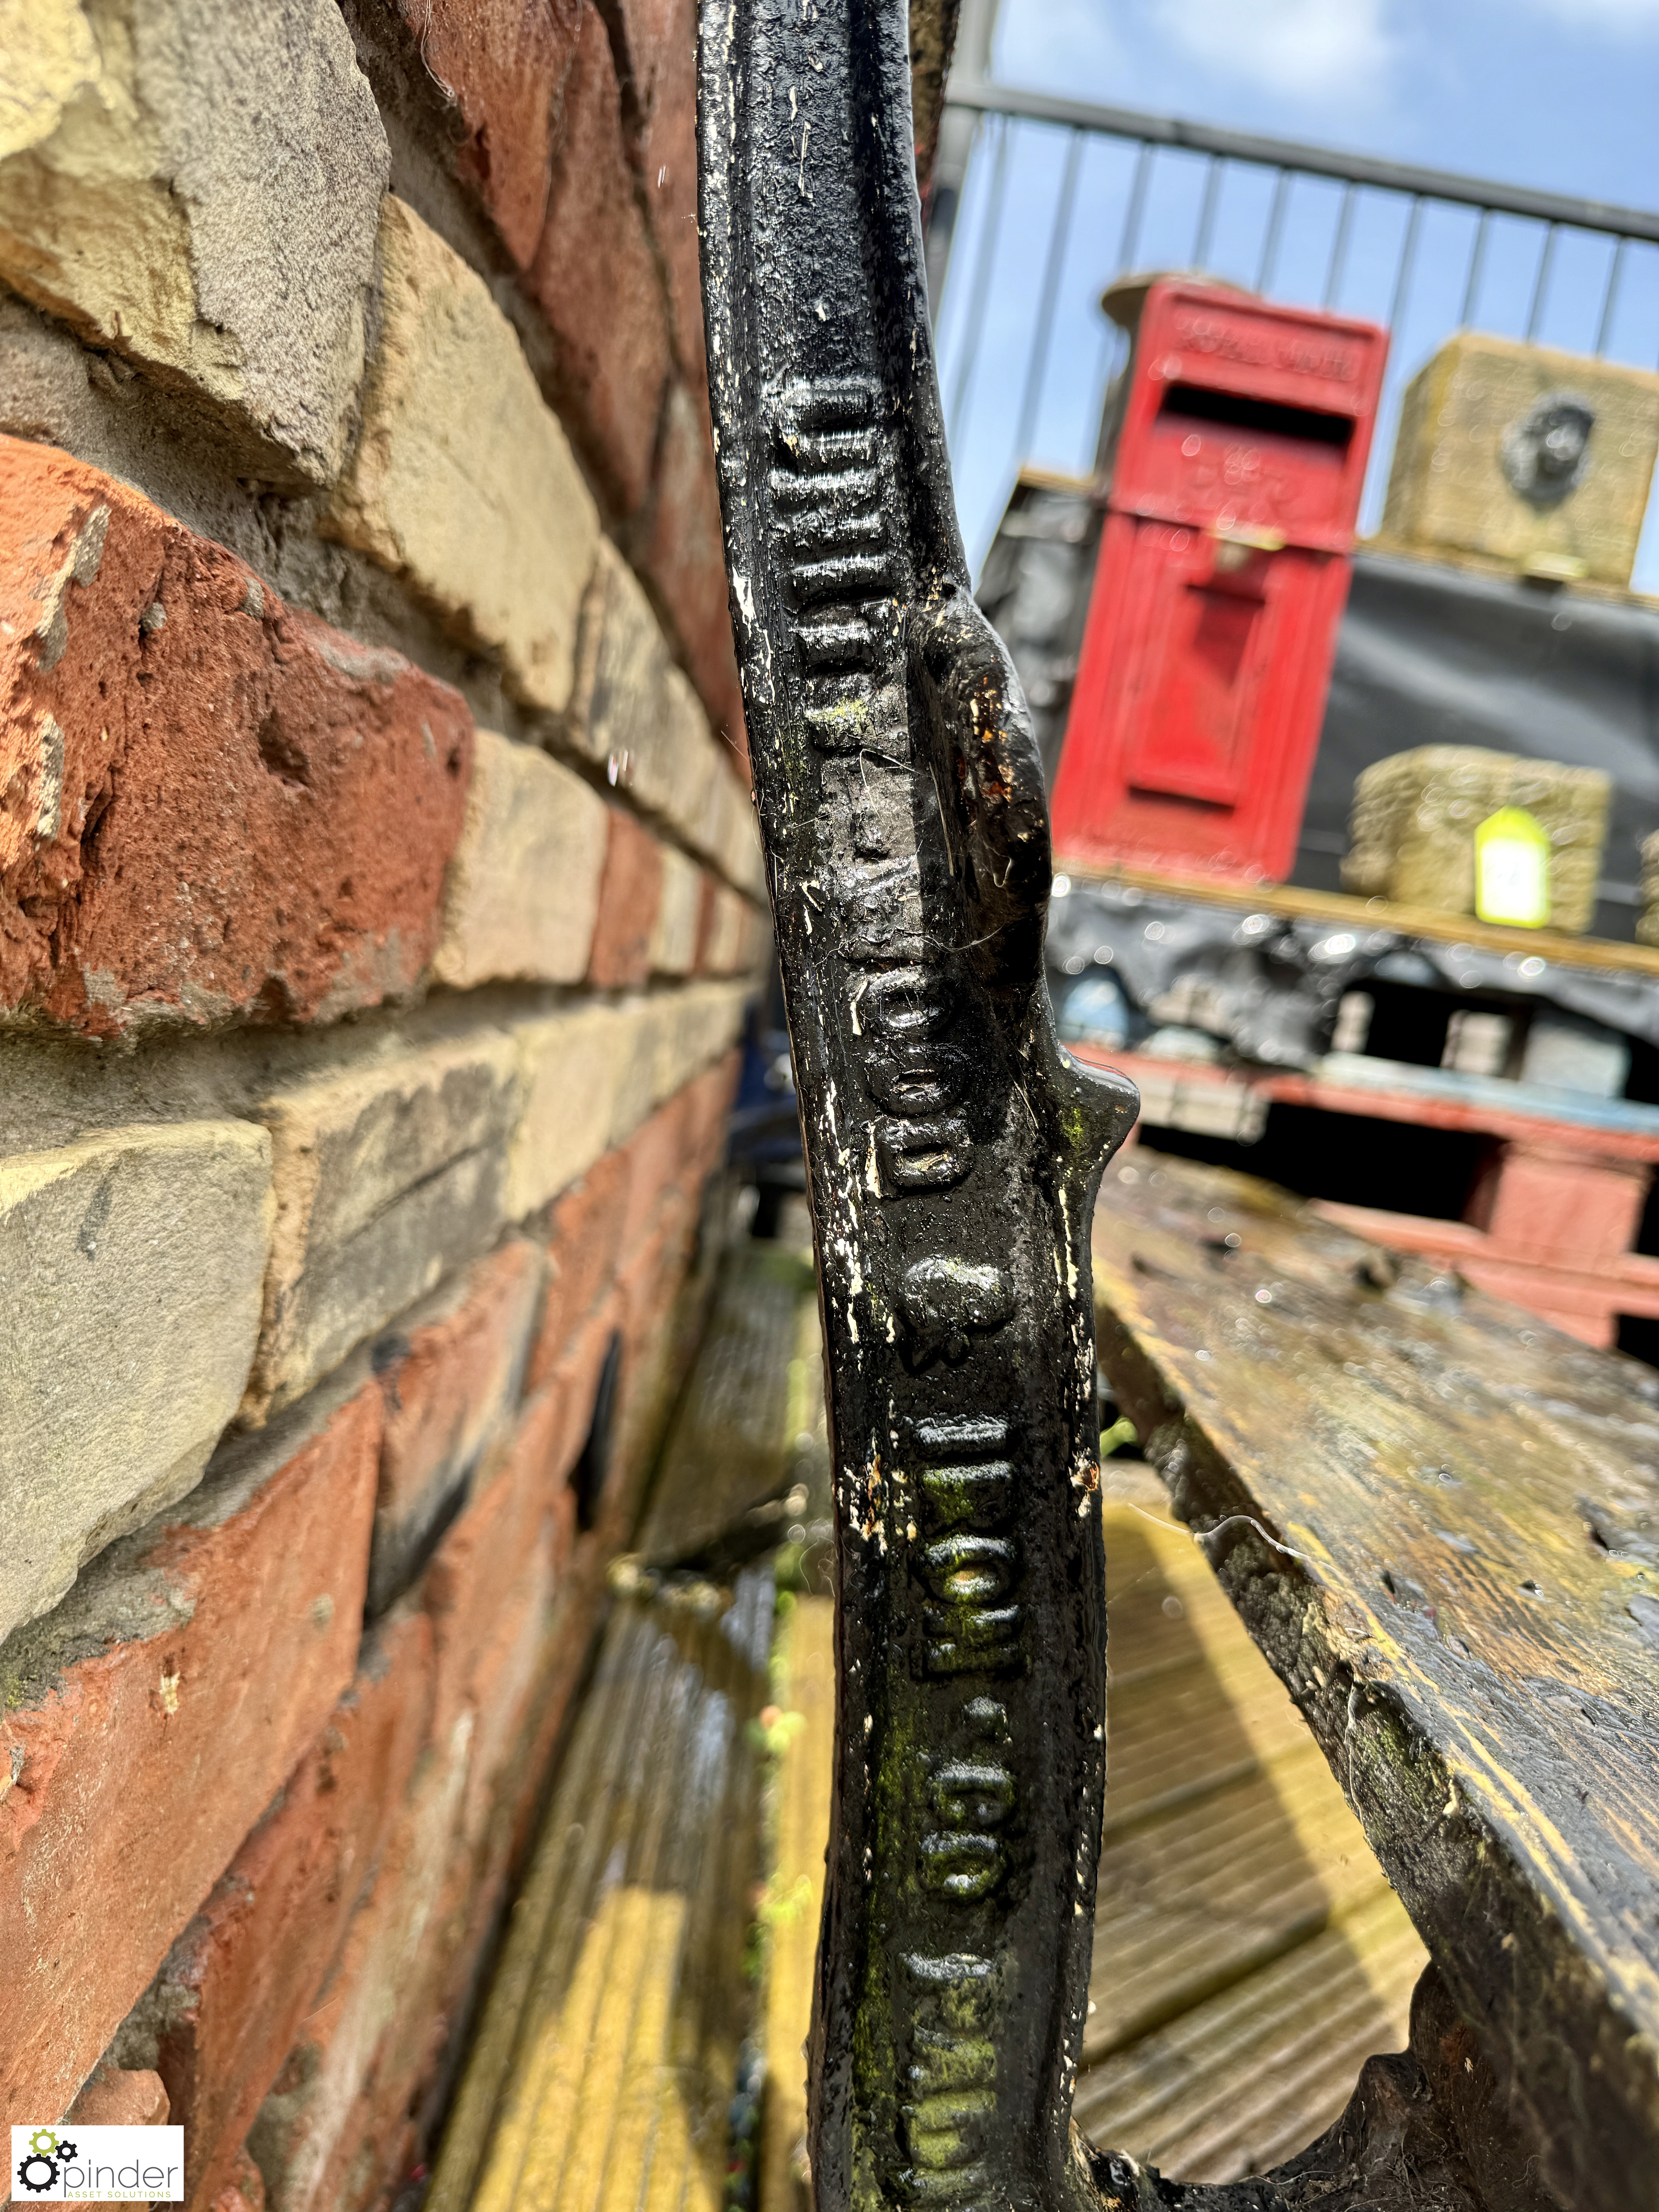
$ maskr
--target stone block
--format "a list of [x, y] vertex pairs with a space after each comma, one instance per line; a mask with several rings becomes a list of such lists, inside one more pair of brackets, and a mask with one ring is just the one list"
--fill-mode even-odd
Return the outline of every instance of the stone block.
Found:
[[240, 433], [242, 467], [283, 485], [329, 482], [338, 468], [363, 362], [365, 307], [389, 155], [379, 114], [334, 0], [237, 1], [229, 11], [209, 0], [132, 0], [118, 9], [94, 0], [32, 0], [9, 10], [0, 71], [8, 88], [0, 149], [0, 277], [37, 305], [166, 381], [189, 386]]
[[419, 40], [422, 59], [458, 105], [468, 134], [456, 164], [483, 201], [520, 267], [528, 267], [542, 233], [548, 197], [552, 137], [582, 15], [582, 0], [398, 0], [400, 10]]
[[637, 564], [672, 625], [684, 661], [715, 732], [729, 741], [746, 763], [746, 741], [730, 621], [720, 516], [708, 405], [677, 380], [671, 388], [664, 411], [649, 525], [638, 550]]
[[1344, 887], [1358, 894], [1453, 914], [1476, 912], [1476, 830], [1499, 809], [1522, 808], [1533, 816], [1549, 841], [1547, 889], [1550, 927], [1582, 933], [1593, 921], [1611, 787], [1604, 771], [1525, 758], [1478, 747], [1425, 746], [1371, 763], [1356, 781], [1349, 853], [1341, 864]]
[[240, 1398], [254, 1351], [271, 1222], [270, 1139], [248, 1122], [210, 1121], [109, 1130], [58, 1150], [15, 1156], [0, 1164], [0, 1495], [4, 1497], [5, 1540], [0, 1547], [0, 1640], [58, 1601], [87, 1559], [194, 1487]]
[[185, 530], [125, 485], [51, 448], [6, 438], [0, 449], [0, 1006], [29, 1008], [96, 1034], [240, 1019], [326, 1018], [410, 986], [436, 945], [445, 869], [459, 836], [471, 758], [471, 723], [459, 696], [391, 652], [368, 649], [284, 604], [234, 556]]
[[616, 515], [629, 519], [641, 509], [649, 491], [664, 393], [671, 369], [666, 310], [661, 279], [623, 144], [620, 96], [606, 26], [597, 7], [586, 0], [556, 136], [546, 223], [527, 282], [554, 334], [562, 407], [587, 460]]
[[418, 1612], [386, 1621], [366, 1642], [356, 1679], [326, 1726], [173, 1946], [134, 2019], [155, 2021], [158, 2065], [175, 2120], [185, 2127], [187, 2201], [208, 2205], [234, 2178], [243, 2141], [315, 1996], [398, 1813], [431, 1723], [434, 1685], [431, 1626]]
[[651, 951], [662, 896], [663, 851], [652, 834], [621, 806], [611, 808], [599, 910], [589, 961], [588, 981], [598, 988], [625, 988], [643, 984], [651, 971]]
[[319, 1732], [352, 1680], [360, 1634], [380, 1437], [380, 1398], [374, 1389], [325, 1393], [263, 1434], [226, 1447], [185, 1508], [110, 1547], [52, 1615], [13, 1634], [0, 1654], [0, 2124], [65, 2110], [220, 1873]]
[[493, 1440], [506, 1429], [516, 1403], [540, 1301], [545, 1261], [540, 1247], [516, 1238], [468, 1270], [432, 1300], [416, 1307], [372, 1346], [371, 1359], [386, 1405], [368, 1594], [370, 1616], [380, 1614], [411, 1580]]
[[253, 1110], [270, 1130], [276, 1210], [261, 1340], [244, 1408], [251, 1419], [295, 1401], [365, 1339], [489, 1245], [500, 1224], [507, 1145], [514, 1123], [518, 1067], [513, 1041], [501, 1030], [488, 1027], [410, 1050], [391, 1049], [343, 1073], [320, 1074], [267, 1096]]
[[1659, 440], [1659, 374], [1478, 332], [1459, 331], [1443, 345], [1407, 387], [1382, 527], [1383, 538], [1422, 554], [1468, 553], [1506, 562], [1537, 576], [1628, 585], [1644, 519]]
[[570, 699], [579, 615], [597, 550], [599, 517], [555, 416], [544, 403], [513, 330], [481, 279], [400, 200], [386, 198], [380, 228], [381, 315], [378, 343], [364, 385], [362, 430], [322, 526], [405, 580], [466, 640], [498, 654], [507, 685], [531, 707], [562, 714]]
[[661, 893], [649, 945], [648, 967], [652, 975], [678, 979], [690, 974], [696, 964], [706, 876], [695, 862], [672, 847], [661, 847]]
[[493, 979], [568, 982], [580, 981], [589, 965], [605, 851], [606, 805], [574, 771], [538, 750], [480, 730], [462, 837], [452, 865], [445, 902], [443, 934], [432, 969], [436, 980], [460, 990]]

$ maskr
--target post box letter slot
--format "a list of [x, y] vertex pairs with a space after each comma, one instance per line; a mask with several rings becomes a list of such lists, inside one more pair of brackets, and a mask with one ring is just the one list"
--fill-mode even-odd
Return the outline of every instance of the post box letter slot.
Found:
[[1172, 417], [1171, 428], [1184, 422], [1195, 422], [1325, 445], [1346, 452], [1356, 428], [1352, 416], [1289, 404], [1178, 381], [1166, 387], [1158, 411], [1160, 417]]

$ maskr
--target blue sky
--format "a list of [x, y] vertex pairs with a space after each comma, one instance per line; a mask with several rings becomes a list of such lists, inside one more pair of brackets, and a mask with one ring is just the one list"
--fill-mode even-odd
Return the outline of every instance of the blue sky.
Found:
[[[1003, 82], [1637, 206], [1659, 207], [1659, 0], [1003, 0], [994, 73]], [[1010, 143], [1001, 229], [985, 273], [987, 315], [952, 434], [966, 530], [977, 560], [1006, 495], [1041, 272], [1063, 171], [1064, 140], [1025, 131]], [[1081, 170], [1031, 456], [1073, 469], [1085, 462], [1106, 338], [1095, 300], [1115, 264], [1127, 195], [1130, 156], [1108, 146], [1088, 156]], [[1474, 219], [1432, 212], [1424, 222], [1412, 295], [1395, 337], [1394, 383], [1415, 369], [1459, 319]], [[1572, 350], [1591, 350], [1610, 248], [1565, 234], [1552, 267], [1540, 337]], [[1360, 203], [1336, 305], [1389, 320], [1406, 204]], [[1522, 335], [1535, 281], [1541, 232], [1493, 226], [1475, 325]], [[1202, 181], [1201, 164], [1161, 156], [1138, 264], [1176, 265], [1188, 257]], [[1326, 276], [1338, 196], [1335, 187], [1299, 186], [1275, 293], [1316, 301]], [[940, 328], [947, 405], [962, 386], [961, 330], [975, 272], [992, 157], [984, 141], [961, 224]], [[1627, 257], [1608, 353], [1650, 368], [1659, 365], [1659, 249], [1641, 247]], [[1225, 274], [1249, 275], [1264, 227], [1267, 179], [1231, 171], [1221, 198], [1209, 262]], [[1637, 582], [1659, 590], [1659, 526], [1651, 520]]]

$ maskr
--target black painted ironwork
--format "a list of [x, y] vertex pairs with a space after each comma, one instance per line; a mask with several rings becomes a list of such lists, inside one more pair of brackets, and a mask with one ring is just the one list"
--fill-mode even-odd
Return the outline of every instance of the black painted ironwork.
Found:
[[971, 597], [953, 506], [927, 308], [912, 157], [904, 0], [704, 0], [701, 32], [701, 197], [708, 349], [732, 605], [808, 1162], [827, 1358], [836, 1504], [838, 1735], [829, 1876], [811, 2043], [811, 2157], [817, 2212], [990, 2212], [996, 2207], [1234, 2206], [1347, 2202], [1319, 2182], [1185, 2190], [1081, 2142], [1069, 2118], [1087, 1999], [1104, 1772], [1104, 1607], [1089, 1238], [1099, 1172], [1133, 1120], [1133, 1086], [1079, 1068], [1057, 1044], [1041, 959], [1051, 855], [1040, 762], [1012, 665]]
[[1057, 1047], [1041, 960], [1051, 862], [1041, 767], [1012, 665], [972, 599], [953, 510], [926, 307], [908, 122], [905, 9], [889, 0], [715, 0], [702, 19], [702, 205], [709, 362], [734, 617], [808, 1158], [829, 1363], [838, 1521], [840, 1708], [834, 1833], [813, 2049], [813, 2169], [818, 2203], [966, 2207], [1066, 2192], [1068, 2100], [1085, 2010], [1103, 1772], [1103, 1598], [1088, 1233], [1099, 1170], [1133, 1117], [1132, 1087], [1084, 1073]]

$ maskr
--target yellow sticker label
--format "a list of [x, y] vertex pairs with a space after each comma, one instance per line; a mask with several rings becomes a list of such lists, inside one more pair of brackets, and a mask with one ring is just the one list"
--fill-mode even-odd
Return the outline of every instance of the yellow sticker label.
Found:
[[1550, 918], [1549, 873], [1550, 842], [1547, 834], [1532, 814], [1518, 807], [1505, 807], [1485, 819], [1476, 830], [1475, 910], [1485, 921], [1529, 927], [1545, 927]]

